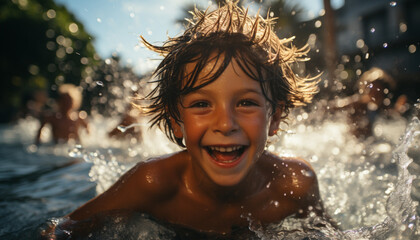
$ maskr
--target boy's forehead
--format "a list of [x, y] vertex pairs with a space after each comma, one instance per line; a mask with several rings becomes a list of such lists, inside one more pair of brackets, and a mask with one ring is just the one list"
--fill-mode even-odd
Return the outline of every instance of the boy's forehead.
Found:
[[[214, 52], [212, 52], [214, 53], [211, 53], [204, 65], [203, 69], [201, 70], [199, 74], [200, 78], [204, 75], [206, 75], [210, 74], [214, 72], [219, 68], [225, 57], [225, 53], [216, 54], [218, 53]], [[185, 75], [188, 76], [193, 73], [194, 69], [196, 68], [199, 61], [200, 60], [196, 60], [196, 61], [186, 64], [185, 69]]]
[[[226, 55], [224, 52], [218, 53], [215, 51], [210, 54], [207, 61], [204, 64], [204, 65], [198, 74], [198, 85], [204, 81], [211, 79], [219, 70], [224, 62]], [[233, 67], [236, 74], [239, 75], [244, 72], [243, 71], [239, 64], [243, 65], [245, 64], [249, 65], [246, 68], [254, 74], [256, 74], [256, 68], [252, 64], [248, 63], [244, 63], [242, 59], [238, 59], [235, 55], [230, 59], [227, 67]], [[183, 78], [185, 80], [189, 78], [196, 70], [197, 65], [199, 61], [199, 60], [192, 62], [185, 65], [185, 70]]]

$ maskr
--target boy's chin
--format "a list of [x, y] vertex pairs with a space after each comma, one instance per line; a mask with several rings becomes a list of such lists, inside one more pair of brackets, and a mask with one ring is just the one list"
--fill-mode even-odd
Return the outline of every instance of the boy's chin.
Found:
[[221, 187], [233, 187], [237, 185], [243, 181], [245, 174], [238, 174], [232, 175], [234, 174], [230, 174], [228, 175], [210, 176], [211, 180], [216, 184]]

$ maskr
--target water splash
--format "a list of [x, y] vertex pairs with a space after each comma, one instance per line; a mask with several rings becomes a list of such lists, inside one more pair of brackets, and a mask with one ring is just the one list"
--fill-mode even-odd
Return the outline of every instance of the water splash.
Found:
[[[336, 240], [347, 239], [351, 240], [368, 239], [417, 239], [420, 235], [418, 231], [419, 222], [416, 210], [418, 203], [412, 200], [411, 196], [412, 182], [415, 177], [409, 173], [408, 168], [413, 161], [407, 154], [410, 147], [414, 142], [415, 138], [420, 134], [420, 119], [414, 118], [408, 126], [399, 144], [392, 153], [392, 158], [390, 162], [396, 162], [398, 169], [396, 180], [392, 177], [382, 177], [377, 179], [382, 180], [386, 180], [389, 187], [384, 193], [389, 196], [383, 200], [374, 195], [370, 195], [365, 192], [377, 192], [368, 180], [374, 178], [376, 169], [369, 164], [367, 169], [359, 168], [344, 175], [336, 170], [344, 168], [340, 162], [334, 162], [338, 165], [333, 168], [335, 177], [333, 181], [341, 178], [348, 179], [353, 178], [364, 183], [368, 183], [360, 188], [351, 181], [347, 183], [353, 188], [351, 192], [358, 192], [357, 198], [360, 200], [352, 207], [353, 204], [347, 199], [348, 195], [344, 194], [335, 188], [328, 189], [328, 191], [333, 191], [332, 195], [337, 195], [338, 198], [328, 195], [324, 199], [327, 203], [328, 209], [333, 210], [332, 215], [344, 229], [348, 229], [346, 221], [359, 226], [342, 231], [337, 229], [330, 225], [328, 221], [320, 217], [312, 215], [305, 219], [288, 218], [280, 224], [272, 224], [265, 228], [250, 222], [250, 229], [253, 230], [260, 239], [329, 239]], [[330, 175], [325, 173], [329, 167], [328, 165], [320, 170], [319, 176], [322, 183]], [[341, 139], [334, 136], [332, 138], [339, 142], [349, 140], [347, 139]], [[351, 214], [357, 208], [357, 214], [354, 218]], [[367, 215], [372, 215], [372, 219], [367, 221], [362, 219], [370, 217]], [[375, 220], [376, 224], [364, 224]], [[345, 189], [345, 183], [341, 183], [341, 187]], [[384, 192], [378, 191], [383, 196]], [[326, 150], [318, 149], [322, 152]], [[364, 208], [367, 205], [371, 207]], [[395, 184], [391, 183], [395, 180]]]
[[81, 145], [76, 145], [74, 148], [69, 150], [69, 156], [72, 158], [83, 158], [84, 154], [84, 150]]
[[[412, 182], [414, 178], [407, 169], [413, 160], [408, 157], [407, 153], [410, 146], [419, 134], [419, 119], [413, 118], [400, 142], [389, 158], [385, 159], [381, 154], [392, 147], [383, 148], [385, 143], [361, 142], [344, 134], [348, 130], [342, 121], [322, 121], [322, 125], [308, 124], [311, 119], [293, 124], [294, 131], [283, 131], [278, 140], [270, 149], [281, 155], [293, 155], [297, 153], [309, 160], [314, 167], [320, 180], [321, 194], [331, 215], [339, 224], [344, 231], [340, 231], [331, 226], [326, 220], [315, 216], [310, 216], [306, 219], [300, 219], [288, 218], [280, 224], [274, 224], [264, 228], [255, 224], [250, 227], [260, 239], [300, 239], [304, 238], [329, 239], [413, 239], [418, 236], [418, 217], [416, 213], [417, 203], [412, 200], [410, 196]], [[92, 164], [89, 175], [92, 181], [97, 182], [97, 194], [101, 193], [117, 180], [133, 163], [121, 162], [112, 149], [98, 150], [88, 150], [79, 145], [69, 151], [69, 156], [80, 158]], [[143, 144], [159, 145], [159, 152], [153, 153], [159, 155], [174, 151], [173, 147], [165, 149], [165, 137], [157, 138], [158, 133], [155, 129]], [[141, 153], [137, 158], [139, 162], [153, 155], [151, 148], [143, 145], [137, 149], [131, 150]], [[394, 164], [398, 169], [398, 174], [384, 173], [387, 166]], [[388, 124], [395, 125], [395, 121]], [[134, 229], [126, 229], [132, 232]], [[381, 127], [387, 129], [386, 125]], [[356, 191], [358, 196], [354, 197]], [[380, 151], [376, 149], [385, 149]]]
[[129, 129], [139, 126], [145, 126], [145, 124], [141, 123], [135, 123], [131, 124], [127, 126], [125, 126], [121, 125], [117, 126], [117, 129], [123, 133], [127, 131]]
[[416, 213], [416, 208], [419, 202], [414, 202], [411, 198], [412, 183], [415, 176], [411, 175], [407, 169], [409, 165], [414, 160], [407, 155], [409, 148], [414, 141], [414, 138], [420, 134], [420, 123], [419, 119], [415, 117], [408, 126], [406, 132], [401, 141], [401, 142], [393, 152], [393, 158], [398, 164], [398, 177], [397, 182], [393, 191], [389, 197], [386, 203], [387, 218], [381, 223], [370, 227], [366, 227], [354, 230], [350, 230], [345, 233], [353, 239], [383, 239], [383, 237], [388, 237], [392, 235], [393, 239], [413, 239], [420, 236], [416, 232], [419, 224], [418, 217]]
[[92, 163], [92, 166], [89, 172], [89, 176], [91, 181], [97, 183], [96, 192], [99, 194], [103, 192], [107, 189], [122, 175], [129, 169], [132, 165], [125, 163], [121, 163], [113, 153], [112, 149], [107, 149], [105, 153], [103, 153], [97, 149], [90, 151], [85, 149], [80, 145], [76, 145], [73, 149], [69, 150], [69, 156], [73, 158], [79, 158], [83, 159], [86, 163]]

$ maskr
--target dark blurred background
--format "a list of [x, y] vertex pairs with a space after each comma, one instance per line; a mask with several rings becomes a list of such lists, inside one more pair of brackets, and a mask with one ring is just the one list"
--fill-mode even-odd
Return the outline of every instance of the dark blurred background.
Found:
[[[0, 99], [0, 122], [10, 122], [29, 115], [37, 117], [41, 110], [48, 107], [56, 96], [57, 87], [64, 83], [72, 83], [83, 89], [84, 99], [81, 109], [89, 114], [93, 111], [112, 115], [112, 110], [119, 106], [118, 102], [125, 97], [143, 91], [145, 73], [140, 74], [135, 72], [132, 67], [122, 63], [121, 58], [117, 53], [110, 56], [100, 56], [95, 49], [94, 44], [95, 37], [86, 30], [83, 23], [63, 5], [59, 4], [52, 0], [5, 0], [0, 2], [0, 74], [1, 78]], [[251, 3], [258, 5], [262, 12], [278, 18], [275, 29], [280, 38], [296, 36], [295, 42], [299, 47], [307, 43], [312, 49], [309, 54], [310, 60], [299, 68], [312, 75], [323, 73], [320, 96], [328, 99], [350, 95], [355, 91], [354, 85], [363, 72], [373, 67], [381, 68], [390, 74], [397, 82], [396, 95], [405, 94], [410, 102], [416, 102], [420, 94], [420, 1], [416, 0], [389, 1], [385, 0], [347, 0], [338, 8], [332, 8], [329, 0], [323, 0], [323, 7], [318, 16], [310, 20], [303, 20], [302, 13], [305, 6], [301, 6], [299, 1], [273, 0], [269, 1], [240, 1], [244, 5]], [[192, 10], [193, 3], [181, 7], [186, 10]], [[182, 24], [187, 14], [180, 16], [178, 22]], [[218, 5], [225, 1], [216, 1]]]

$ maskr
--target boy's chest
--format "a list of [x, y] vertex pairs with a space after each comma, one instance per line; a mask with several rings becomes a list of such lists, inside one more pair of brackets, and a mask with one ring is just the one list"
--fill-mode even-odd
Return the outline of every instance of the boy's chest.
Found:
[[229, 232], [236, 227], [248, 227], [251, 221], [264, 223], [279, 222], [296, 211], [293, 203], [287, 200], [277, 199], [271, 199], [264, 195], [257, 195], [243, 201], [231, 203], [227, 202], [218, 202], [212, 201], [207, 198], [186, 194], [182, 194], [177, 196], [160, 209], [162, 214], [167, 215], [162, 218], [172, 223], [178, 224], [200, 230], [205, 231]]
[[197, 230], [208, 232], [216, 231], [221, 233], [230, 231], [233, 226], [247, 226], [246, 218], [242, 218], [242, 211], [241, 207], [234, 204], [219, 204], [211, 203], [201, 198], [186, 196], [178, 196], [160, 207], [160, 213], [161, 217], [157, 216], [158, 217], [172, 223], [180, 225]]

